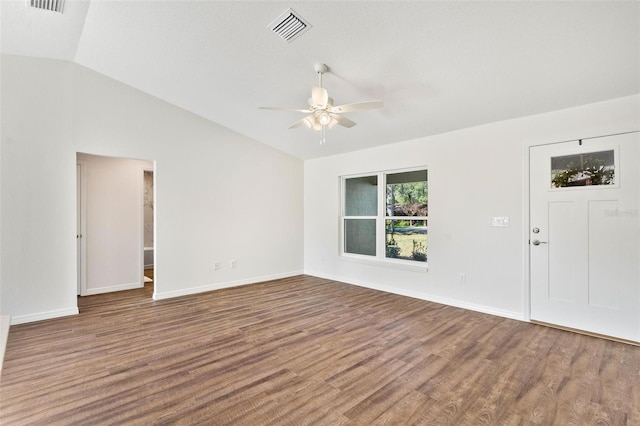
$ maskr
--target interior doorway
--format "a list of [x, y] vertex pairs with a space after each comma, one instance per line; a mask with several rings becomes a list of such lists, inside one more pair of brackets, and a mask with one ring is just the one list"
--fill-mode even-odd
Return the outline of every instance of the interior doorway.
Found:
[[144, 234], [143, 255], [144, 262], [143, 275], [143, 279], [145, 287], [149, 286], [153, 287], [155, 278], [154, 274], [155, 258], [155, 250], [154, 233], [155, 229], [154, 222], [154, 174], [153, 169], [143, 169], [143, 230]]
[[[146, 203], [150, 208], [153, 204], [153, 179], [154, 163], [151, 161], [78, 153], [76, 160], [77, 190], [78, 292], [81, 296], [136, 289], [146, 289], [144, 275], [145, 265], [154, 266], [154, 227], [155, 211], [150, 209], [151, 219], [145, 223], [145, 172], [150, 172], [148, 177], [151, 181]], [[145, 247], [153, 249], [149, 251], [151, 263], [145, 263]], [[145, 227], [150, 230], [151, 239], [145, 242]]]

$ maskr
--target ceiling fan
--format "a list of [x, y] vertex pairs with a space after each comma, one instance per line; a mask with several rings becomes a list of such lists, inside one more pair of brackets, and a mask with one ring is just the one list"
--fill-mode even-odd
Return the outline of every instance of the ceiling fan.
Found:
[[349, 128], [355, 126], [355, 122], [340, 114], [347, 112], [352, 112], [371, 109], [382, 108], [384, 103], [379, 100], [353, 103], [336, 106], [333, 105], [333, 99], [328, 96], [328, 92], [323, 86], [323, 74], [328, 71], [327, 65], [318, 62], [314, 68], [318, 75], [319, 81], [318, 86], [312, 87], [311, 95], [308, 108], [300, 109], [276, 107], [258, 107], [261, 109], [266, 109], [292, 111], [310, 114], [290, 125], [289, 129], [305, 126], [316, 131], [322, 131], [322, 136], [321, 143], [325, 143], [325, 133], [327, 128], [331, 129], [338, 125]]

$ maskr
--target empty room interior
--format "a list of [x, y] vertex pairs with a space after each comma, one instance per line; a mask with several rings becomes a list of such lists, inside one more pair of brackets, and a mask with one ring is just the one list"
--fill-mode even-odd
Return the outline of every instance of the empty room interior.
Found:
[[636, 1], [184, 1], [4, 0], [0, 10], [0, 424], [13, 425], [265, 425], [269, 424], [376, 425], [473, 425], [640, 424], [640, 3]]

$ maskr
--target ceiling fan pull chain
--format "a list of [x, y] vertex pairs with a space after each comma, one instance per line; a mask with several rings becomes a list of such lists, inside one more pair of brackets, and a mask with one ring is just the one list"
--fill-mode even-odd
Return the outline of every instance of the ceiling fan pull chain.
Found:
[[320, 141], [320, 145], [324, 144], [326, 141], [326, 126], [323, 125], [322, 128], [322, 139]]

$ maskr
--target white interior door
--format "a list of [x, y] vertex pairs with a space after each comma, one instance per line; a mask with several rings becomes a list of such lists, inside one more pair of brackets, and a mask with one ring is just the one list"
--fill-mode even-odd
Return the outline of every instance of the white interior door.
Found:
[[76, 214], [77, 232], [76, 236], [77, 248], [77, 295], [86, 295], [86, 245], [85, 232], [86, 226], [85, 209], [84, 172], [85, 163], [79, 161], [76, 165]]
[[81, 280], [82, 274], [81, 267], [82, 263], [81, 248], [81, 219], [82, 221], [81, 212], [81, 165], [76, 163], [76, 207], [77, 207], [76, 211], [77, 235], [76, 233], [77, 251], [77, 294], [81, 296]]
[[627, 134], [534, 147], [530, 148], [530, 247], [531, 319], [538, 321], [633, 341], [640, 342], [640, 149], [640, 133]]

